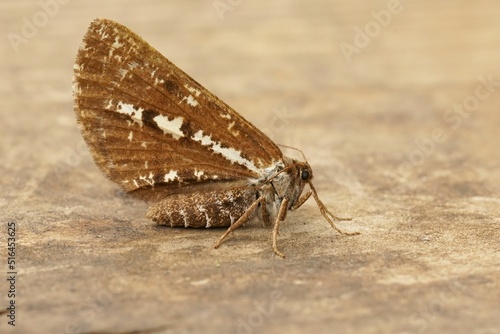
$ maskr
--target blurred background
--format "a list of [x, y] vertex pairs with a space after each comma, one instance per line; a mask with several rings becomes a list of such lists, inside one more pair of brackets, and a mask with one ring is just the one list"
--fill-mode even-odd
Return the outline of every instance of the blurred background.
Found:
[[[496, 122], [480, 122], [490, 116], [487, 106], [498, 103], [498, 82], [500, 46], [500, 5], [495, 1], [381, 1], [359, 4], [346, 1], [314, 1], [307, 4], [296, 1], [192, 1], [182, 4], [173, 1], [113, 2], [83, 2], [65, 0], [43, 1], [2, 1], [2, 30], [5, 37], [0, 47], [2, 79], [0, 86], [3, 102], [2, 133], [14, 131], [18, 134], [4, 138], [2, 149], [12, 162], [19, 161], [18, 155], [24, 156], [27, 163], [40, 163], [26, 157], [35, 151], [42, 159], [56, 158], [60, 142], [75, 144], [71, 95], [71, 69], [79, 43], [91, 20], [96, 17], [111, 18], [131, 28], [181, 68], [222, 98], [276, 140], [305, 149], [303, 136], [313, 138], [320, 143], [324, 140], [316, 132], [291, 125], [313, 121], [314, 116], [321, 118], [321, 131], [341, 133], [341, 143], [328, 142], [324, 144], [371, 145], [373, 150], [381, 150], [387, 138], [373, 127], [397, 124], [391, 131], [404, 131], [407, 135], [399, 139], [401, 147], [391, 148], [394, 166], [410, 161], [413, 167], [424, 167], [429, 157], [411, 157], [412, 150], [418, 149], [414, 140], [426, 140], [435, 128], [442, 128], [448, 138], [442, 147], [450, 145], [458, 127], [463, 132], [474, 129], [473, 145], [497, 155], [496, 142], [484, 136], [495, 133]], [[469, 102], [471, 106], [462, 115], [452, 108], [461, 103], [485, 80], [494, 81], [487, 88], [487, 99]], [[42, 134], [25, 150], [8, 150], [32, 131]], [[65, 126], [67, 131], [53, 131]], [[369, 132], [370, 139], [360, 135]]]

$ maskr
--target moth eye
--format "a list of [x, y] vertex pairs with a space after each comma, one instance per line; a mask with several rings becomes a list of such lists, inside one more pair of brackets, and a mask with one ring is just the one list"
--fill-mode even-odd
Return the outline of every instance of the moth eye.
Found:
[[303, 169], [301, 172], [301, 179], [305, 181], [309, 179], [310, 175], [310, 173], [308, 169]]

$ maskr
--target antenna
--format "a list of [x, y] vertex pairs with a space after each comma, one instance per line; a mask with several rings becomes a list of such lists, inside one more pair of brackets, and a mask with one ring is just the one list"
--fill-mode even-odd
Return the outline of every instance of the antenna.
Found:
[[280, 144], [276, 144], [279, 146], [284, 147], [286, 148], [295, 150], [301, 153], [304, 159], [304, 161], [308, 162], [307, 161], [307, 160], [305, 156], [305, 155], [302, 150], [299, 149], [291, 146]]

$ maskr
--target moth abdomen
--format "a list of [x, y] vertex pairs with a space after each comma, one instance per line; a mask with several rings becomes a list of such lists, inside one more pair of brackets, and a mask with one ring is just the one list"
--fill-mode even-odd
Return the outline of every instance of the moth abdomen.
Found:
[[246, 211], [256, 198], [256, 191], [254, 187], [240, 187], [230, 189], [171, 195], [153, 204], [148, 210], [147, 217], [151, 219], [160, 225], [165, 225], [173, 227], [191, 227], [195, 228], [222, 227], [228, 227], [237, 221]]

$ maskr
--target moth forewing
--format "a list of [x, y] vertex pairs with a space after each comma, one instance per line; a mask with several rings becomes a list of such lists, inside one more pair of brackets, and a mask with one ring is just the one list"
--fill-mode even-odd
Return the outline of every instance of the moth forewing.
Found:
[[[77, 122], [94, 160], [105, 176], [118, 184], [127, 192], [141, 199], [153, 201], [147, 216], [159, 224], [174, 226], [199, 227], [230, 226], [215, 246], [219, 246], [232, 231], [257, 215], [262, 219], [265, 225], [274, 224], [273, 237], [273, 249], [277, 255], [284, 256], [277, 248], [278, 226], [285, 218], [288, 211], [299, 208], [312, 193], [324, 217], [340, 232], [331, 221], [332, 215], [319, 199], [311, 182], [312, 172], [307, 162], [299, 162], [285, 157], [273, 141], [234, 110], [169, 61], [140, 37], [122, 25], [108, 19], [96, 19], [91, 23], [76, 57], [73, 86]], [[312, 187], [309, 192], [302, 194], [306, 182]]]
[[78, 52], [74, 72], [75, 113], [83, 135], [97, 164], [106, 176], [117, 183], [125, 190], [139, 196], [149, 197], [145, 188], [159, 194], [154, 199], [160, 198], [178, 188], [203, 183], [236, 181], [251, 178], [260, 178], [266, 171], [282, 161], [282, 154], [278, 147], [263, 133], [243, 118], [235, 111], [164, 57], [141, 38], [124, 26], [106, 19], [96, 19], [91, 24]]

